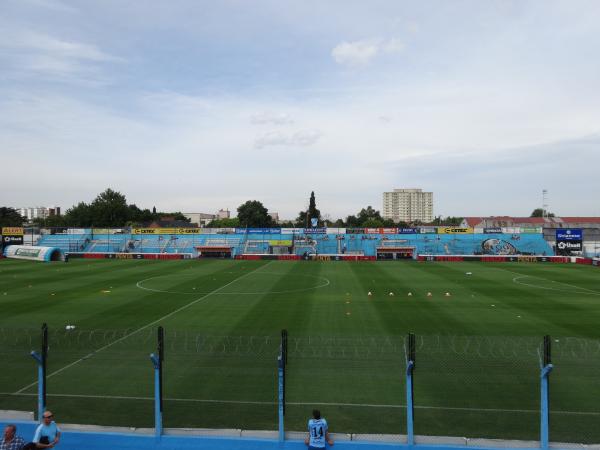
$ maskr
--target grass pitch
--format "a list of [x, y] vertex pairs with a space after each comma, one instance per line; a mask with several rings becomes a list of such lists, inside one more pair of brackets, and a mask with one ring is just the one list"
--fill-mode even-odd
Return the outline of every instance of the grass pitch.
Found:
[[153, 423], [153, 371], [148, 355], [156, 350], [156, 326], [166, 328], [164, 423], [168, 427], [199, 427], [261, 429], [277, 429], [277, 395], [276, 362], [281, 328], [289, 330], [286, 429], [303, 431], [312, 407], [319, 407], [336, 433], [405, 433], [404, 337], [409, 331], [417, 334], [417, 363], [415, 373], [415, 432], [419, 434], [537, 440], [539, 433], [539, 346], [544, 334], [552, 335], [555, 367], [551, 377], [551, 440], [567, 442], [599, 442], [600, 396], [600, 272], [597, 268], [572, 265], [512, 263], [319, 262], [265, 261], [149, 261], [73, 260], [68, 263], [43, 264], [4, 260], [0, 262], [0, 361], [0, 409], [36, 409], [36, 366], [28, 351], [39, 348], [39, 328], [44, 321], [50, 326], [48, 405], [62, 422], [152, 427]]

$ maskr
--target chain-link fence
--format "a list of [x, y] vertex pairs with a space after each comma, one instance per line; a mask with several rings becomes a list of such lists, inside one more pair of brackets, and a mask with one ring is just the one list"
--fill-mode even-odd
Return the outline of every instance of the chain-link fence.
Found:
[[[413, 380], [414, 424], [415, 442], [424, 442], [423, 436], [512, 439], [535, 441], [540, 439], [540, 409], [541, 337], [417, 336], [415, 340], [415, 364]], [[287, 359], [285, 383], [285, 430], [304, 431], [312, 409], [318, 409], [329, 422], [331, 431], [396, 442], [407, 442], [407, 358], [405, 338], [401, 336], [324, 337], [320, 336], [301, 337], [290, 335], [287, 340]], [[216, 428], [274, 430], [278, 429], [278, 385], [277, 358], [280, 354], [281, 336], [209, 336], [192, 331], [167, 330], [165, 334], [163, 376], [163, 426], [173, 428]], [[48, 337], [47, 370], [47, 406], [54, 411], [61, 422], [142, 427], [154, 427], [154, 370], [149, 355], [157, 352], [157, 329], [149, 328], [133, 330], [81, 330], [77, 328], [50, 330]], [[600, 416], [598, 369], [600, 365], [600, 340], [552, 337], [554, 368], [550, 375], [550, 440], [555, 442], [600, 443], [600, 432], [594, 423]], [[38, 374], [35, 360], [29, 354], [31, 350], [40, 351], [40, 329], [0, 329], [0, 358], [4, 367], [0, 372], [0, 409], [36, 411]]]

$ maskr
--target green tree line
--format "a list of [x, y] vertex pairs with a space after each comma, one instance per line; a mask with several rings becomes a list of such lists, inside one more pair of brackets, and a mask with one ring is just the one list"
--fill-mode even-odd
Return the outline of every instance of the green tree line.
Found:
[[[125, 195], [108, 188], [97, 196], [91, 203], [80, 202], [70, 208], [63, 215], [33, 220], [38, 225], [48, 227], [109, 227], [142, 226], [168, 216], [180, 221], [190, 222], [181, 212], [157, 212], [156, 208], [143, 210], [134, 204], [128, 204]], [[343, 219], [331, 220], [323, 218], [317, 206], [314, 190], [310, 195], [307, 209], [299, 212], [295, 220], [276, 223], [269, 214], [267, 208], [259, 200], [248, 200], [237, 208], [237, 218], [217, 219], [209, 223], [208, 227], [272, 227], [277, 226], [306, 228], [311, 227], [311, 218], [317, 218], [317, 226], [369, 228], [390, 227], [407, 227], [424, 224], [402, 222], [396, 223], [392, 220], [383, 218], [378, 210], [369, 205], [356, 213]], [[14, 208], [0, 207], [0, 226], [21, 226], [25, 221]], [[463, 219], [459, 217], [437, 217], [431, 225], [458, 225]]]

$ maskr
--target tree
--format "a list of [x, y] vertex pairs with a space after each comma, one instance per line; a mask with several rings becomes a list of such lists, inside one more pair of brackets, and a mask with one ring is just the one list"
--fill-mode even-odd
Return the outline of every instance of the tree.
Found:
[[8, 207], [0, 207], [0, 227], [21, 227], [26, 219], [20, 215], [14, 208]]
[[66, 226], [66, 221], [64, 216], [58, 215], [52, 215], [45, 218], [37, 218], [33, 219], [33, 223], [38, 226], [41, 227], [53, 228], [64, 227]]
[[260, 201], [250, 200], [237, 207], [237, 215], [241, 227], [251, 228], [252, 227], [271, 227], [273, 223], [272, 217], [268, 215], [268, 211]]
[[[537, 209], [534, 209], [530, 216], [531, 217], [544, 217], [544, 209], [540, 208], [535, 208]], [[550, 212], [546, 212], [545, 217], [555, 217], [555, 214]]]
[[378, 228], [383, 227], [383, 224], [382, 220], [377, 219], [373, 218], [370, 218], [361, 223], [361, 226], [365, 228]]
[[311, 191], [310, 199], [309, 200], [308, 217], [309, 221], [314, 218], [321, 219], [321, 215], [319, 210], [316, 207], [316, 201], [314, 191]]
[[191, 219], [187, 217], [181, 212], [177, 211], [178, 212], [157, 213], [158, 216], [163, 217], [165, 216], [172, 217], [174, 220], [187, 222], [191, 222]]
[[379, 211], [375, 210], [371, 205], [366, 208], [364, 208], [358, 213], [357, 217], [361, 226], [365, 227], [367, 225], [363, 225], [369, 221], [376, 221], [382, 223], [383, 221]]
[[81, 202], [74, 206], [68, 209], [65, 214], [65, 221], [66, 225], [70, 226], [79, 227], [87, 227], [91, 226], [93, 222], [92, 211], [90, 206], [84, 202]]
[[142, 210], [134, 204], [128, 205], [129, 213], [129, 219], [126, 225], [133, 226], [142, 226], [153, 221], [157, 219], [158, 216], [147, 208]]
[[357, 228], [361, 226], [361, 224], [360, 220], [357, 216], [353, 215], [349, 215], [346, 219], [346, 226], [352, 228]]
[[130, 211], [124, 195], [109, 188], [98, 195], [91, 205], [92, 217], [94, 226], [105, 227], [120, 227], [130, 220]]
[[236, 228], [240, 226], [240, 223], [239, 218], [235, 217], [237, 218], [231, 218], [215, 219], [208, 223], [207, 226], [209, 228]]

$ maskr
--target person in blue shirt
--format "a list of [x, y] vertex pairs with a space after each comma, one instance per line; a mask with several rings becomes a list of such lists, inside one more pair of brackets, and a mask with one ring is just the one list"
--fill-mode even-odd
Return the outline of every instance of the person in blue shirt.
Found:
[[308, 436], [305, 440], [305, 443], [310, 450], [324, 449], [327, 442], [331, 447], [334, 443], [329, 434], [327, 421], [321, 417], [321, 413], [316, 408], [313, 412], [313, 418], [308, 421]]
[[54, 447], [59, 443], [61, 432], [59, 428], [54, 421], [52, 412], [46, 410], [43, 414], [43, 421], [36, 429], [32, 443], [35, 444], [35, 448], [41, 449]]

